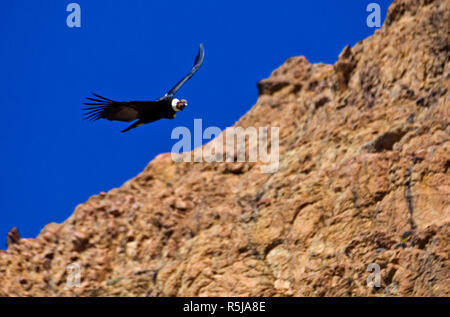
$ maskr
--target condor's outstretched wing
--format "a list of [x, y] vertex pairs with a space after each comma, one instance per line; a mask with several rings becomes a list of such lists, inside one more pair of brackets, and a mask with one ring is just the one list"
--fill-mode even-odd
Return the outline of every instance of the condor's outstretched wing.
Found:
[[87, 97], [91, 102], [83, 103], [91, 107], [84, 108], [85, 112], [85, 119], [92, 120], [97, 120], [102, 118], [110, 120], [122, 121], [129, 122], [134, 120], [138, 118], [140, 114], [144, 111], [144, 107], [148, 106], [149, 102], [136, 101], [122, 102], [115, 101], [101, 96], [97, 94], [93, 93], [96, 98], [91, 98]]
[[178, 90], [196, 73], [202, 64], [203, 63], [204, 55], [204, 49], [203, 44], [200, 44], [200, 47], [198, 53], [194, 62], [194, 65], [190, 72], [181, 80], [167, 93], [165, 97], [173, 97]]

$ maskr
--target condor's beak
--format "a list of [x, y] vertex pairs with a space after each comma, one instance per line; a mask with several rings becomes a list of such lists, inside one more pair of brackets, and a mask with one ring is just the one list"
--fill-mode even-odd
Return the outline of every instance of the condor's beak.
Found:
[[187, 105], [187, 101], [185, 100], [180, 100], [177, 104], [177, 106], [176, 106], [178, 110], [183, 110]]

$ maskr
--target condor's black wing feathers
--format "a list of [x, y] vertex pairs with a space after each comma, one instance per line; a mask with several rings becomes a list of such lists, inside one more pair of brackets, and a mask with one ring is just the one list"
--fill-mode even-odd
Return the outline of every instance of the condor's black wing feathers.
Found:
[[194, 65], [190, 72], [173, 87], [163, 98], [166, 97], [173, 97], [178, 90], [196, 73], [201, 66], [203, 62], [204, 56], [204, 49], [203, 44], [200, 44], [199, 52], [198, 53], [194, 62]]
[[129, 122], [134, 120], [138, 118], [140, 114], [144, 111], [144, 107], [146, 106], [146, 102], [132, 101], [126, 102], [122, 102], [114, 101], [110, 99], [103, 97], [97, 94], [93, 93], [96, 98], [87, 97], [87, 99], [94, 102], [88, 102], [83, 104], [90, 106], [82, 109], [86, 111], [85, 113], [85, 119], [90, 120], [97, 120], [103, 118], [110, 120], [113, 120]]

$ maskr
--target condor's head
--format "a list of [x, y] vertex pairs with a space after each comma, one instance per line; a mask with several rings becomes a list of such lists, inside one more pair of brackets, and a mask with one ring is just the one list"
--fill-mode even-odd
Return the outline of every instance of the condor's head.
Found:
[[180, 99], [174, 98], [171, 103], [172, 107], [172, 108], [175, 112], [183, 110], [187, 105], [187, 101], [184, 99], [178, 100]]

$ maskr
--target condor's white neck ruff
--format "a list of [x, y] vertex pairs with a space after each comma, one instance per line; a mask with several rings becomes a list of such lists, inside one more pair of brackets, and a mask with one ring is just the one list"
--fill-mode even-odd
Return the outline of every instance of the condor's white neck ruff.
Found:
[[173, 100], [172, 98], [171, 104], [172, 108], [175, 112], [179, 111], [179, 108], [178, 110], [177, 105], [179, 101], [179, 99], [175, 98]]

